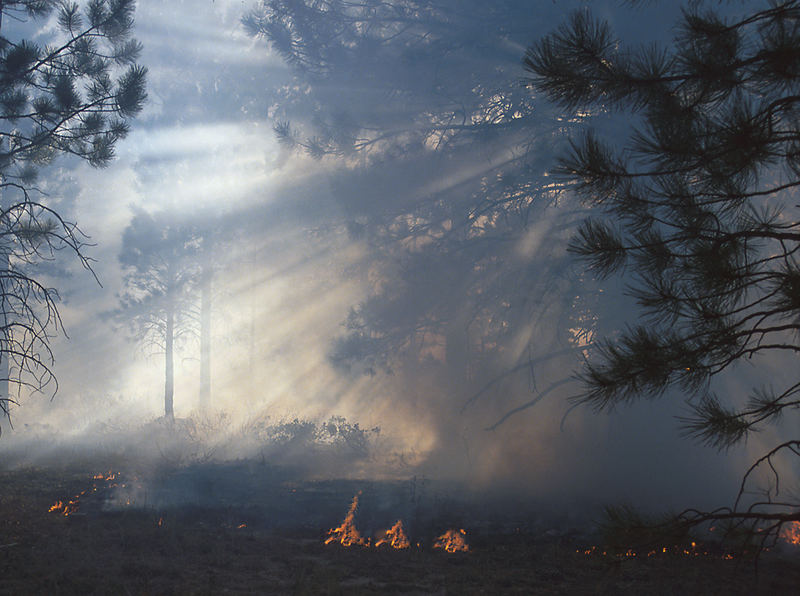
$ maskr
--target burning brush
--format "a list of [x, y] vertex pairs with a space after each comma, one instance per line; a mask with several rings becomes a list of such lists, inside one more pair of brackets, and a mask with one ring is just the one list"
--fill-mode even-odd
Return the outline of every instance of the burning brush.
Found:
[[377, 547], [387, 544], [393, 548], [398, 549], [403, 549], [410, 548], [410, 543], [403, 529], [402, 521], [398, 520], [390, 529], [386, 531], [385, 536], [376, 542], [374, 546]]
[[93, 483], [91, 489], [87, 489], [83, 490], [72, 498], [65, 501], [59, 500], [49, 507], [48, 513], [59, 513], [64, 516], [69, 516], [74, 514], [78, 511], [81, 499], [89, 493], [95, 493], [102, 489], [116, 488], [118, 485], [116, 481], [118, 474], [110, 470], [106, 473], [99, 473], [92, 476]]
[[433, 545], [434, 549], [442, 549], [449, 553], [462, 552], [469, 552], [469, 547], [465, 540], [466, 532], [464, 529], [456, 530], [450, 529], [439, 537]]
[[[357, 545], [367, 547], [371, 546], [371, 539], [362, 537], [355, 525], [354, 521], [359, 499], [360, 492], [354, 496], [346, 515], [341, 525], [328, 531], [328, 537], [325, 541], [326, 545], [336, 543], [346, 547]], [[435, 549], [442, 549], [449, 553], [470, 551], [465, 539], [466, 534], [465, 530], [451, 530], [439, 536], [433, 547]], [[411, 543], [404, 530], [402, 520], [398, 521], [379, 539], [372, 546], [379, 547], [386, 545], [394, 549], [407, 549], [411, 547]], [[417, 542], [417, 547], [421, 546]]]
[[338, 542], [346, 547], [356, 545], [369, 546], [369, 539], [364, 539], [360, 534], [354, 523], [355, 514], [358, 504], [360, 492], [356, 495], [354, 496], [346, 517], [340, 526], [329, 530], [328, 537], [325, 541], [326, 545], [334, 542]]
[[68, 516], [76, 512], [78, 508], [78, 501], [81, 496], [85, 494], [83, 490], [80, 494], [69, 500], [65, 503], [60, 500], [53, 504], [48, 510], [49, 513], [58, 512], [65, 516]]

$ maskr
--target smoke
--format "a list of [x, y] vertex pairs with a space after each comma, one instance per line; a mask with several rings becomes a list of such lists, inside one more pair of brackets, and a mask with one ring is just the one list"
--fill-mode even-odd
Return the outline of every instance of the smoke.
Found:
[[[566, 243], [582, 213], [565, 190], [552, 187], [547, 171], [566, 140], [564, 124], [522, 86], [521, 49], [558, 24], [566, 8], [545, 1], [532, 10], [530, 3], [434, 3], [429, 17], [398, 37], [388, 24], [385, 43], [363, 38], [329, 55], [311, 39], [300, 40], [325, 71], [292, 70], [275, 49], [244, 34], [230, 2], [209, 3], [184, 21], [190, 4], [141, 1], [137, 12], [138, 34], [146, 49], [152, 100], [112, 167], [101, 172], [70, 164], [51, 176], [71, 177], [79, 189], [73, 215], [97, 244], [91, 251], [102, 287], [81, 271], [63, 281], [62, 315], [70, 337], [54, 342], [60, 386], [57, 396], [26, 396], [14, 411], [15, 429], [1, 438], [5, 461], [22, 465], [111, 453], [146, 462], [185, 463], [250, 459], [297, 467], [308, 477], [430, 478], [457, 483], [484, 495], [507, 495], [569, 507], [628, 500], [652, 509], [727, 505], [751, 451], [717, 453], [679, 437], [675, 418], [685, 407], [677, 394], [608, 415], [570, 406], [578, 387], [573, 376], [593, 335], [615, 330], [630, 307], [616, 287], [596, 285], [566, 255]], [[116, 308], [125, 282], [117, 255], [134, 206], [154, 215], [167, 212], [214, 233], [211, 372], [212, 404], [201, 408], [199, 345], [191, 338], [176, 355], [175, 430], [156, 420], [163, 413], [164, 369], [162, 352], [140, 343], [108, 314]], [[272, 125], [286, 121], [295, 133], [292, 147], [277, 145]], [[468, 15], [470, 9], [498, 26], [497, 35], [474, 45], [470, 36], [493, 27]]]

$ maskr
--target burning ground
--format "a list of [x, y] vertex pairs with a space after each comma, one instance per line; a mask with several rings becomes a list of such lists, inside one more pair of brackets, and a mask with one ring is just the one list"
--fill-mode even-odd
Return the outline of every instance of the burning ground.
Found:
[[[761, 557], [756, 575], [751, 558], [730, 557], [715, 544], [673, 545], [661, 552], [604, 552], [592, 527], [569, 519], [492, 501], [478, 503], [475, 498], [418, 478], [405, 481], [306, 480], [295, 471], [254, 461], [142, 467], [126, 460], [77, 462], [69, 467], [32, 468], [4, 471], [0, 476], [0, 593], [102, 594], [233, 593], [346, 594], [392, 593], [421, 594], [519, 593], [524, 594], [712, 594], [795, 593], [800, 574], [797, 548], [788, 544]], [[469, 549], [445, 548], [457, 539]]]

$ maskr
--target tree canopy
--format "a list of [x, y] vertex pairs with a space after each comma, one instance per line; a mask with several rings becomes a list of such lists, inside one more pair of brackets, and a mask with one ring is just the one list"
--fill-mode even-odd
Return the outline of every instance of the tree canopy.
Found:
[[3, 2], [3, 12], [24, 6], [36, 17], [58, 6], [58, 34], [50, 45], [42, 46], [25, 39], [15, 41], [0, 36], [0, 115], [7, 126], [0, 128], [0, 167], [6, 184], [11, 180], [26, 180], [34, 176], [31, 167], [49, 162], [54, 156], [62, 153], [77, 155], [95, 165], [107, 165], [113, 157], [114, 144], [129, 131], [128, 120], [141, 110], [145, 97], [145, 67], [135, 64], [142, 46], [131, 37], [135, 4], [132, 0], [92, 0], [82, 9], [77, 3], [33, 2]]
[[[675, 386], [690, 398], [691, 413], [683, 421], [686, 433], [718, 448], [729, 448], [800, 406], [797, 357], [800, 352], [800, 208], [797, 189], [800, 184], [800, 3], [794, 0], [771, 2], [731, 19], [697, 5], [685, 10], [672, 46], [629, 48], [615, 37], [609, 25], [585, 11], [576, 12], [560, 28], [528, 47], [524, 60], [532, 89], [548, 97], [568, 113], [628, 113], [622, 140], [590, 130], [571, 142], [571, 149], [560, 161], [556, 172], [593, 211], [580, 227], [570, 247], [601, 278], [624, 272], [629, 291], [642, 309], [642, 319], [592, 348], [581, 376], [584, 391], [578, 400], [603, 411], [636, 399], [659, 397]], [[763, 498], [717, 514], [717, 519], [731, 519], [769, 529], [762, 536], [775, 537], [784, 522], [800, 520], [799, 503], [777, 499], [779, 456], [800, 456], [796, 439], [780, 443], [747, 473], [748, 483], [755, 468], [773, 466], [776, 475]], [[746, 401], [733, 394], [716, 394], [713, 379], [746, 362], [759, 364], [764, 384], [754, 387]], [[691, 522], [715, 517], [688, 515]]]
[[[34, 264], [54, 259], [63, 248], [73, 252], [84, 266], [90, 269], [90, 262], [83, 252], [87, 240], [78, 227], [56, 210], [53, 200], [35, 186], [39, 167], [51, 162], [58, 155], [76, 156], [95, 166], [106, 166], [114, 156], [114, 145], [128, 133], [130, 120], [140, 111], [146, 98], [145, 85], [146, 69], [135, 63], [142, 46], [132, 37], [134, 0], [91, 0], [83, 4], [45, 0], [15, 0], [0, 2], [0, 193], [0, 402], [1, 411], [8, 416], [8, 405], [13, 399], [7, 383], [40, 391], [57, 382], [51, 369], [53, 358], [49, 340], [62, 329], [57, 307], [58, 293], [35, 274]], [[5, 34], [10, 16], [19, 21], [46, 17], [56, 11], [56, 27], [50, 44], [42, 46], [28, 39], [15, 39]]]
[[[345, 220], [334, 223], [345, 227], [352, 240], [370, 247], [361, 271], [368, 271], [369, 295], [353, 308], [330, 354], [335, 365], [374, 373], [400, 370], [404, 364], [441, 366], [439, 377], [453, 380], [449, 391], [464, 404], [482, 381], [513, 372], [491, 386], [493, 392], [509, 394], [503, 382], [524, 378], [532, 358], [547, 357], [553, 344], [569, 350], [572, 335], [549, 323], [572, 316], [556, 296], [577, 282], [568, 272], [558, 239], [565, 228], [562, 220], [551, 226], [539, 224], [547, 216], [571, 218], [569, 211], [547, 211], [564, 198], [558, 187], [542, 175], [544, 158], [559, 141], [559, 123], [551, 123], [534, 110], [534, 101], [520, 83], [519, 47], [544, 16], [557, 10], [546, 2], [531, 12], [525, 2], [404, 1], [391, 3], [309, 2], [265, 1], [245, 20], [252, 33], [265, 37], [291, 68], [294, 80], [280, 91], [270, 112], [278, 138], [290, 147], [332, 164], [331, 188]], [[549, 324], [533, 332], [532, 318]]]

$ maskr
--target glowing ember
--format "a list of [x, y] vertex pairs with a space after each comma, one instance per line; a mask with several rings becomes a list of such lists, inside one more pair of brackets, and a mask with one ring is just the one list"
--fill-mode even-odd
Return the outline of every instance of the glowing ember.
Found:
[[347, 514], [341, 525], [328, 531], [328, 537], [325, 541], [325, 545], [337, 542], [346, 547], [356, 545], [369, 546], [369, 540], [362, 537], [354, 524], [355, 513], [358, 505], [358, 498], [361, 493], [359, 492], [353, 499]]
[[434, 544], [434, 549], [444, 549], [447, 553], [464, 552], [470, 551], [465, 539], [466, 533], [464, 529], [456, 530], [451, 529], [440, 536]]
[[403, 529], [402, 521], [398, 520], [391, 529], [387, 530], [384, 537], [377, 541], [374, 546], [379, 547], [382, 545], [387, 544], [396, 549], [401, 549], [410, 548], [410, 543]]
[[242, 523], [237, 526], [237, 529], [243, 529], [247, 527], [247, 525], [246, 523]]
[[724, 553], [720, 554], [710, 552], [692, 540], [689, 546], [683, 546], [677, 545], [670, 547], [662, 547], [647, 551], [639, 551], [630, 547], [625, 552], [617, 551], [609, 551], [596, 545], [586, 549], [575, 551], [587, 556], [613, 557], [619, 559], [623, 559], [664, 556], [674, 557], [678, 556], [683, 557], [708, 557], [715, 558], [719, 557], [725, 560], [732, 560], [735, 556], [731, 553]]
[[793, 545], [800, 546], [800, 521], [794, 521], [784, 526], [781, 531], [780, 536], [785, 542]]
[[50, 507], [48, 511], [48, 512], [52, 512], [57, 511], [63, 508], [63, 503], [62, 501], [58, 501]]
[[78, 508], [78, 499], [80, 495], [79, 495], [74, 498], [66, 502], [60, 501], [60, 500], [53, 504], [47, 511], [51, 513], [56, 512], [60, 513], [65, 516], [68, 516], [76, 512]]

